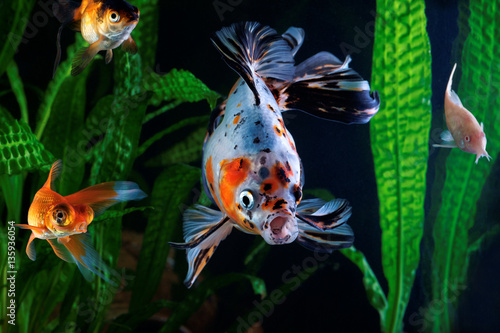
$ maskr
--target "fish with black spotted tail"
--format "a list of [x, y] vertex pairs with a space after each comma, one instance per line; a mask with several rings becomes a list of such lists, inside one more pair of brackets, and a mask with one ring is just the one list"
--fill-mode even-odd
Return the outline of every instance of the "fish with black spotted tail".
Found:
[[34, 239], [36, 238], [48, 241], [57, 256], [65, 261], [76, 264], [84, 277], [89, 281], [93, 279], [92, 272], [111, 283], [115, 284], [109, 277], [118, 277], [115, 272], [109, 269], [91, 244], [91, 237], [87, 233], [87, 229], [95, 217], [100, 215], [108, 208], [117, 203], [132, 200], [139, 200], [147, 196], [136, 183], [125, 181], [108, 182], [94, 185], [67, 196], [63, 196], [57, 193], [53, 189], [54, 182], [62, 170], [62, 161], [58, 160], [53, 164], [48, 177], [44, 185], [35, 195], [28, 213], [28, 224], [17, 224], [14, 226], [32, 231], [26, 249], [26, 253], [31, 260], [36, 260], [36, 255]]
[[61, 54], [61, 50], [60, 39], [63, 28], [67, 25], [76, 31], [80, 31], [83, 37], [91, 46], [78, 50], [73, 59], [71, 75], [75, 76], [82, 72], [99, 51], [106, 50], [105, 61], [106, 65], [113, 59], [113, 50], [121, 45], [123, 50], [131, 54], [136, 54], [138, 49], [136, 43], [132, 38], [131, 33], [138, 23], [140, 15], [139, 9], [123, 0], [84, 0], [80, 3], [69, 0], [57, 0], [53, 5], [53, 12], [56, 17], [61, 23], [57, 37], [57, 53], [53, 73], [53, 77], [60, 62]]
[[292, 26], [281, 36], [275, 30], [255, 22], [242, 22], [225, 28], [215, 33], [212, 40], [223, 59], [240, 76], [230, 92], [229, 97], [212, 112], [204, 144], [202, 173], [205, 192], [219, 210], [198, 205], [183, 214], [185, 243], [169, 243], [175, 248], [187, 250], [188, 270], [185, 285], [190, 288], [221, 242], [235, 228], [246, 233], [262, 236], [269, 245], [287, 244], [296, 241], [308, 249], [327, 252], [351, 246], [354, 239], [353, 231], [346, 223], [351, 214], [351, 207], [345, 199], [337, 199], [327, 202], [318, 199], [302, 200], [302, 190], [304, 183], [304, 175], [293, 137], [284, 125], [282, 111], [299, 110], [321, 118], [349, 124], [360, 124], [368, 122], [378, 111], [380, 103], [377, 92], [371, 94], [369, 83], [348, 66], [349, 57], [343, 62], [328, 52], [320, 52], [299, 65], [294, 66], [294, 56], [304, 40], [304, 30]]
[[448, 129], [443, 131], [440, 136], [444, 143], [440, 144], [433, 144], [433, 147], [454, 148], [458, 147], [461, 150], [469, 153], [476, 154], [476, 158], [475, 163], [477, 164], [480, 157], [485, 156], [489, 162], [491, 158], [485, 149], [487, 141], [483, 128], [483, 123], [479, 124], [473, 114], [465, 108], [457, 94], [451, 89], [453, 76], [456, 68], [455, 64], [449, 78], [445, 94], [445, 116]]

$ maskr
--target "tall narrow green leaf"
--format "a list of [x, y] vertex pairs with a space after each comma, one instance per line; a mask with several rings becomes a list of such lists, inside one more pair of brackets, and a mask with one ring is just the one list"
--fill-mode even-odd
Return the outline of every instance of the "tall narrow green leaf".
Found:
[[17, 1], [1, 1], [0, 4], [0, 26], [0, 36], [2, 36], [2, 42], [0, 45], [0, 75], [1, 77], [9, 65], [15, 54], [20, 43], [26, 43], [30, 40], [24, 36], [24, 31], [31, 17], [31, 11], [35, 4], [36, 0], [19, 0]]
[[[432, 299], [446, 304], [432, 323], [432, 332], [454, 331], [453, 322], [455, 308], [466, 284], [467, 272], [471, 254], [476, 248], [474, 241], [469, 233], [475, 222], [478, 202], [483, 188], [494, 164], [481, 158], [476, 166], [474, 156], [454, 148], [447, 159], [446, 164], [446, 178], [442, 194], [442, 204], [435, 220], [433, 234], [435, 244], [432, 261]], [[472, 0], [469, 3], [470, 16], [468, 22], [470, 33], [465, 41], [461, 67], [462, 73], [458, 93], [464, 106], [472, 112], [480, 123], [484, 123], [484, 131], [488, 140], [487, 151], [495, 161], [500, 150], [500, 100], [498, 96], [498, 89], [500, 82], [500, 67], [498, 63], [500, 52], [498, 41], [500, 34], [500, 1]], [[460, 30], [468, 30], [463, 25]], [[454, 83], [458, 82], [457, 76]]]
[[137, 267], [137, 273], [134, 283], [130, 307], [130, 311], [135, 311], [148, 303], [156, 291], [162, 275], [167, 257], [170, 247], [168, 242], [173, 240], [174, 231], [180, 229], [182, 224], [181, 215], [181, 210], [193, 187], [199, 182], [200, 175], [200, 169], [191, 167], [184, 165], [173, 165], [162, 172], [156, 180], [152, 193], [151, 203], [155, 209], [148, 220], [148, 224], [144, 236], [143, 243]]
[[380, 221], [382, 232], [382, 261], [384, 271], [389, 287], [387, 316], [381, 322], [382, 330], [389, 332], [398, 332], [402, 330], [402, 321], [414, 279], [414, 274], [419, 262], [419, 246], [422, 235], [424, 215], [425, 177], [427, 167], [429, 126], [430, 128], [431, 68], [430, 46], [426, 31], [425, 0], [410, 1], [378, 0], [372, 75], [372, 88], [380, 93], [381, 105], [379, 113], [371, 121], [371, 137], [380, 206]]
[[39, 142], [27, 124], [23, 121], [18, 121], [13, 118], [6, 109], [0, 106], [0, 174], [12, 175], [24, 171], [29, 171], [38, 169], [44, 166], [50, 169], [50, 166], [55, 159], [50, 152], [46, 150], [43, 144]]
[[21, 119], [29, 125], [28, 108], [27, 101], [22, 80], [19, 74], [17, 65], [15, 61], [11, 61], [11, 62], [7, 69], [7, 72], [10, 83], [15, 96], [18, 102], [21, 114]]
[[137, 43], [142, 60], [142, 64], [143, 72], [149, 70], [154, 70], [157, 43], [158, 39], [158, 28], [159, 12], [158, 0], [137, 0], [132, 2], [134, 6], [136, 6], [140, 9], [141, 18], [139, 23], [132, 33], [133, 38]]

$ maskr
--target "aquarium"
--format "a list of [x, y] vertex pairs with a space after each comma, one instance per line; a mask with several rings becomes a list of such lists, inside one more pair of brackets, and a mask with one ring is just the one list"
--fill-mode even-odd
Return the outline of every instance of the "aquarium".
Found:
[[498, 331], [500, 302], [499, 192], [500, 98], [499, 1], [472, 0], [466, 1], [268, 1], [224, 0], [179, 2], [133, 0], [45, 1], [20, 0], [0, 3], [0, 189], [1, 243], [0, 331], [7, 332], [486, 332]]

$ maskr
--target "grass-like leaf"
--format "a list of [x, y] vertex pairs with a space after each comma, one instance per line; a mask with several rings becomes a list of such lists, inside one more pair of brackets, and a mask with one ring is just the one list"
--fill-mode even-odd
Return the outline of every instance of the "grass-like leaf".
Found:
[[5, 174], [10, 175], [26, 171], [30, 171], [39, 169], [45, 166], [49, 169], [54, 159], [53, 155], [46, 149], [43, 144], [39, 142], [27, 124], [23, 121], [16, 120], [11, 116], [7, 110], [0, 106], [0, 174]]
[[7, 73], [13, 92], [16, 97], [20, 110], [21, 114], [21, 118], [25, 123], [29, 124], [28, 108], [26, 96], [23, 83], [21, 78], [19, 74], [18, 67], [15, 61], [11, 61], [11, 62], [7, 69]]
[[173, 241], [175, 230], [180, 230], [182, 225], [181, 216], [181, 210], [192, 189], [199, 181], [201, 175], [200, 169], [191, 167], [184, 165], [173, 165], [162, 172], [155, 182], [151, 197], [151, 203], [155, 210], [148, 220], [148, 224], [144, 236], [142, 249], [138, 261], [136, 277], [134, 281], [133, 290], [130, 305], [130, 311], [136, 311], [149, 302], [156, 291], [162, 275], [170, 247], [167, 242]]
[[140, 324], [148, 319], [156, 313], [163, 308], [174, 308], [178, 303], [166, 300], [162, 300], [158, 300], [148, 304], [140, 308], [135, 311], [131, 312], [121, 315], [117, 318], [110, 324], [110, 328], [106, 331], [109, 333], [118, 333], [122, 332], [127, 331], [133, 332], [137, 327]]
[[[477, 165], [473, 162], [476, 157], [454, 148], [446, 159], [446, 178], [442, 193], [442, 204], [434, 221], [433, 235], [435, 244], [432, 260], [432, 301], [444, 303], [443, 311], [435, 312], [437, 316], [432, 322], [432, 332], [453, 331], [454, 312], [461, 292], [467, 284], [467, 272], [472, 252], [478, 248], [469, 231], [475, 224], [478, 201], [484, 186], [488, 182], [493, 163], [480, 159]], [[480, 123], [484, 123], [484, 131], [488, 140], [487, 151], [495, 161], [500, 150], [500, 119], [498, 113], [500, 102], [498, 98], [498, 85], [500, 81], [500, 67], [497, 60], [500, 56], [500, 50], [495, 36], [500, 35], [500, 27], [497, 23], [500, 18], [500, 5], [496, 2], [481, 0], [470, 1], [468, 27], [460, 26], [461, 30], [471, 30], [465, 41], [461, 67], [462, 73], [458, 93], [464, 106], [472, 112]], [[454, 83], [458, 82], [457, 74]], [[465, 8], [460, 7], [461, 12]], [[460, 16], [466, 16], [465, 12]]]
[[370, 129], [380, 207], [380, 221], [382, 232], [382, 264], [389, 287], [387, 314], [381, 319], [382, 331], [397, 332], [402, 331], [402, 322], [414, 279], [414, 274], [419, 262], [420, 251], [419, 246], [422, 235], [424, 215], [424, 204], [428, 150], [428, 138], [431, 116], [430, 100], [431, 96], [431, 62], [429, 41], [426, 30], [425, 1], [419, 0], [411, 2], [378, 0], [372, 75], [372, 90], [379, 90], [381, 102], [380, 111], [371, 121]]
[[17, 1], [4, 1], [0, 2], [0, 20], [3, 24], [0, 24], [0, 36], [3, 36], [0, 52], [0, 75], [1, 77], [9, 65], [15, 54], [18, 47], [21, 42], [25, 43], [29, 41], [28, 39], [23, 36], [24, 30], [29, 21], [31, 12], [35, 4], [35, 0], [21, 0]]
[[120, 210], [108, 210], [106, 211], [101, 215], [97, 217], [93, 220], [93, 223], [98, 222], [104, 221], [109, 219], [121, 217], [132, 212], [139, 211], [144, 211], [149, 209], [153, 209], [155, 208], [151, 206], [147, 206], [145, 207], [131, 207], [126, 209]]

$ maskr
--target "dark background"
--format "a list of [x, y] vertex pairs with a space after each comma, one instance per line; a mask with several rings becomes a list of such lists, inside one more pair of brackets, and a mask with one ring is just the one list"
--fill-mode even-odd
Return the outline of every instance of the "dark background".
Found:
[[[209, 1], [194, 0], [190, 1], [161, 1], [156, 72], [167, 72], [173, 68], [182, 68], [190, 71], [210, 88], [225, 96], [238, 77], [222, 60], [210, 41], [211, 33], [234, 22], [250, 20], [266, 24], [283, 33], [290, 25], [304, 28], [306, 35], [303, 45], [296, 56], [296, 61], [300, 62], [320, 51], [329, 51], [343, 60], [349, 52], [352, 58], [351, 66], [369, 81], [371, 77], [374, 14], [376, 1], [350, 0], [328, 1], [269, 1], [233, 0]], [[348, 199], [354, 208], [349, 222], [356, 234], [355, 246], [363, 252], [386, 292], [388, 287], [382, 272], [378, 202], [369, 137], [369, 125], [347, 126], [314, 118], [304, 113], [285, 114], [286, 126], [293, 135], [303, 163], [306, 181], [304, 189], [326, 188], [337, 197]], [[263, 327], [266, 332], [300, 332], [326, 330], [342, 332], [379, 332], [378, 314], [368, 303], [362, 282], [362, 275], [354, 265], [337, 252], [321, 263], [318, 270], [296, 290], [287, 296], [283, 303], [265, 311]], [[500, 299], [490, 295], [500, 295], [499, 284], [500, 274], [497, 268], [500, 256], [498, 247], [491, 246], [482, 252], [473, 268], [467, 289], [462, 296], [457, 322], [461, 331], [486, 331], [499, 326]], [[457, 20], [458, 14], [457, 1], [427, 1], [428, 30], [432, 51], [433, 127], [442, 127], [443, 95], [450, 71], [458, 56], [452, 45], [458, 33]], [[36, 33], [29, 43], [21, 45], [16, 57], [29, 99], [38, 99], [39, 89], [44, 90], [52, 75], [57, 30], [59, 26], [55, 19]], [[266, 281], [268, 294], [283, 284], [283, 274], [297, 266], [303, 271], [313, 254], [296, 244], [272, 247], [257, 274]], [[217, 332], [225, 330], [254, 306], [251, 302], [259, 300], [250, 291], [229, 287], [219, 293], [216, 321], [206, 330]], [[205, 270], [211, 275], [243, 270], [243, 259], [255, 238], [235, 231], [221, 245]], [[419, 312], [425, 301], [420, 271], [417, 271], [416, 281], [406, 316]], [[443, 163], [432, 153], [429, 159], [428, 185], [434, 182], [434, 163]], [[164, 128], [162, 121], [146, 127], [147, 132], [154, 133]], [[75, 34], [67, 31], [63, 34], [62, 45], [69, 45]], [[421, 327], [406, 325], [405, 331], [418, 332]], [[195, 104], [203, 113], [207, 111], [204, 102]], [[217, 10], [214, 5], [226, 6]], [[102, 76], [95, 80], [108, 80]], [[181, 112], [190, 105], [179, 108]]]

